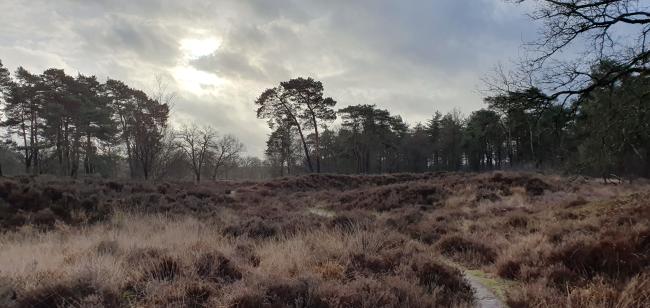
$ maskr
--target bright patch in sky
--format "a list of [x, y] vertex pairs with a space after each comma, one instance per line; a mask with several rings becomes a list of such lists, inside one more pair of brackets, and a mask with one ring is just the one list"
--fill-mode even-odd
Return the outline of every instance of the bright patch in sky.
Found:
[[223, 84], [224, 80], [215, 74], [199, 70], [189, 65], [189, 62], [200, 57], [209, 55], [213, 53], [219, 48], [220, 42], [214, 38], [188, 38], [180, 41], [180, 49], [184, 55], [179, 61], [178, 65], [172, 69], [172, 74], [181, 88], [198, 95], [203, 95], [213, 92], [219, 85]]
[[187, 59], [194, 59], [211, 54], [217, 50], [220, 44], [218, 40], [214, 38], [203, 38], [201, 39], [191, 38], [180, 40], [180, 47], [184, 54]]
[[220, 85], [224, 83], [223, 79], [214, 74], [198, 70], [192, 67], [184, 65], [179, 65], [172, 70], [173, 75], [180, 87], [195, 94], [202, 95], [212, 92]]

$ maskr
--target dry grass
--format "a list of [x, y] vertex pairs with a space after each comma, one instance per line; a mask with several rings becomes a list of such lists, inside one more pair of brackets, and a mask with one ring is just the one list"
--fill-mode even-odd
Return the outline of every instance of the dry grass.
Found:
[[[385, 303], [396, 307], [406, 303], [421, 303], [464, 306], [471, 302], [471, 293], [458, 272], [440, 263], [420, 244], [397, 233], [386, 231], [357, 231], [321, 230], [262, 240], [224, 235], [222, 228], [190, 217], [176, 217], [118, 213], [110, 221], [81, 228], [59, 228], [46, 232], [39, 232], [29, 227], [5, 235], [0, 245], [0, 273], [10, 281], [19, 294], [18, 303], [23, 306], [92, 305], [99, 303], [109, 306], [134, 304], [148, 306], [168, 305], [197, 306], [255, 306], [259, 303], [286, 305], [303, 300], [306, 306], [335, 306], [352, 301], [364, 307], [376, 303], [373, 294], [346, 294], [357, 288], [361, 291], [370, 286], [386, 294]], [[400, 288], [400, 297], [393, 297], [394, 288]]]
[[650, 185], [640, 183], [611, 186], [588, 181], [573, 182], [561, 177], [510, 173], [500, 174], [435, 174], [371, 176], [309, 176], [264, 182], [228, 182], [203, 184], [116, 182], [98, 180], [66, 181], [48, 178], [0, 179], [0, 271], [0, 306], [10, 302], [23, 307], [89, 306], [280, 307], [392, 307], [471, 306], [472, 291], [460, 272], [446, 264], [455, 264], [508, 280], [505, 291], [510, 307], [566, 306], [571, 307], [641, 307], [649, 301], [650, 269]]

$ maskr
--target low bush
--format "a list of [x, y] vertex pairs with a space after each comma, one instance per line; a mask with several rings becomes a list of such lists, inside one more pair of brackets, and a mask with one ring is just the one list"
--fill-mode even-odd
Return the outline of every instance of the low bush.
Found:
[[551, 261], [563, 264], [567, 268], [580, 276], [588, 279], [598, 275], [602, 275], [615, 279], [626, 279], [639, 273], [650, 264], [650, 228], [639, 232], [632, 232], [628, 234], [618, 234], [614, 237], [602, 238], [598, 240], [583, 241], [568, 243], [556, 251], [551, 256]]
[[81, 307], [96, 307], [100, 306], [107, 307], [117, 307], [121, 305], [119, 295], [114, 291], [99, 287], [94, 284], [90, 278], [86, 277], [79, 277], [64, 281], [59, 281], [52, 284], [47, 284], [38, 288], [19, 294], [17, 301], [19, 307], [45, 308], [56, 307], [68, 307], [72, 306]]
[[242, 278], [241, 272], [232, 264], [231, 260], [219, 253], [203, 253], [198, 259], [195, 264], [195, 269], [198, 276], [203, 279], [225, 284], [234, 282]]
[[498, 255], [495, 250], [487, 245], [459, 234], [454, 234], [443, 237], [436, 244], [436, 248], [444, 255], [458, 262], [471, 266], [479, 266], [493, 263]]
[[411, 267], [418, 280], [418, 284], [430, 293], [435, 290], [440, 292], [436, 294], [445, 300], [449, 304], [456, 302], [471, 302], [473, 299], [473, 290], [463, 277], [461, 272], [458, 270], [423, 257], [419, 257], [412, 262]]

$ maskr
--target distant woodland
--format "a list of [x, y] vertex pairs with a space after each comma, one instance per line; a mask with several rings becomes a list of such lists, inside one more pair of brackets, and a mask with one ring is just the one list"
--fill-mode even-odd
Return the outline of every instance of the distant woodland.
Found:
[[[457, 109], [443, 114], [431, 106], [432, 114], [428, 122], [408, 125], [401, 117], [366, 101], [336, 109], [337, 99], [324, 96], [324, 84], [312, 78], [297, 78], [282, 82], [260, 94], [255, 103], [258, 118], [266, 120], [272, 132], [268, 136], [264, 158], [245, 156], [243, 144], [234, 136], [208, 127], [190, 126], [172, 129], [168, 123], [173, 96], [162, 86], [148, 94], [117, 80], [100, 81], [94, 76], [69, 76], [61, 69], [49, 69], [41, 73], [32, 73], [21, 67], [12, 73], [0, 64], [0, 88], [3, 141], [0, 159], [3, 174], [50, 174], [75, 177], [82, 175], [149, 179], [184, 178], [196, 180], [226, 178], [258, 178], [320, 172], [354, 174], [505, 169], [550, 170], [604, 177], [650, 177], [650, 82], [648, 78], [650, 55], [646, 40], [650, 18], [637, 1], [538, 1], [537, 10], [530, 15], [543, 23], [542, 38], [530, 44], [533, 56], [523, 60], [519, 69], [505, 72], [499, 68], [486, 81], [485, 108], [463, 115]], [[578, 60], [556, 59], [561, 50], [585, 41], [585, 51]], [[638, 35], [620, 43], [613, 32], [624, 26], [627, 31]]]
[[[475, 111], [465, 117], [458, 110], [445, 113], [435, 112], [427, 122], [408, 125], [402, 118], [374, 105], [353, 105], [334, 111], [335, 100], [322, 97], [322, 84], [311, 79], [294, 79], [264, 93], [258, 100], [258, 115], [269, 120], [269, 125], [274, 129], [267, 142], [267, 161], [276, 175], [299, 173], [307, 171], [341, 173], [373, 173], [451, 171], [463, 170], [478, 171], [501, 169], [548, 169], [601, 176], [650, 176], [650, 107], [646, 97], [650, 88], [650, 82], [645, 76], [629, 75], [612, 85], [596, 88], [572, 103], [563, 105], [536, 88], [484, 98], [487, 108]], [[342, 124], [335, 130], [325, 126], [338, 116]], [[593, 75], [601, 74], [607, 65], [617, 65], [610, 62], [594, 68]]]
[[[264, 91], [256, 101], [258, 117], [268, 120], [271, 128], [264, 159], [243, 156], [244, 145], [234, 136], [220, 134], [210, 127], [190, 126], [172, 130], [168, 122], [171, 96], [163, 91], [148, 95], [117, 80], [98, 81], [94, 76], [68, 76], [63, 70], [51, 69], [36, 75], [20, 67], [13, 75], [1, 67], [3, 127], [6, 137], [2, 149], [2, 167], [5, 174], [49, 174], [70, 176], [93, 175], [150, 179], [175, 178], [259, 178], [316, 172], [359, 174], [377, 173], [512, 169], [550, 169], [601, 176], [650, 176], [650, 105], [646, 103], [650, 82], [645, 76], [630, 74], [611, 85], [596, 88], [572, 103], [563, 105], [536, 88], [484, 98], [487, 107], [464, 116], [457, 109], [445, 114], [435, 111], [428, 122], [410, 125], [389, 111], [370, 104], [353, 105], [335, 110], [336, 100], [323, 96], [323, 83], [310, 78], [296, 78]], [[593, 69], [596, 76], [617, 63], [605, 62]], [[338, 118], [341, 124], [332, 129], [331, 123]]]

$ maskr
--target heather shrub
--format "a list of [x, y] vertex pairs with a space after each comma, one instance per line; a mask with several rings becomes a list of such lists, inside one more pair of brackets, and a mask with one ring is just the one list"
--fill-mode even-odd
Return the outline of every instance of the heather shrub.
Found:
[[451, 258], [456, 261], [472, 266], [478, 266], [493, 263], [497, 256], [497, 254], [494, 249], [482, 243], [458, 234], [454, 234], [443, 237], [436, 244], [436, 248], [444, 255]]
[[461, 272], [458, 270], [434, 261], [424, 257], [419, 257], [412, 262], [411, 267], [418, 281], [418, 284], [430, 293], [437, 289], [438, 293], [436, 294], [448, 304], [455, 302], [471, 302], [473, 298], [473, 291], [469, 284], [464, 279]]
[[192, 283], [185, 287], [185, 292], [182, 303], [184, 307], [193, 308], [208, 307], [208, 302], [214, 291], [210, 288], [198, 283]]
[[327, 226], [330, 228], [342, 230], [342, 231], [351, 233], [357, 231], [361, 229], [365, 229], [372, 225], [374, 218], [370, 215], [362, 211], [358, 210], [351, 211], [345, 211], [338, 214], [332, 218], [329, 222]]
[[77, 277], [68, 280], [51, 283], [23, 293], [19, 293], [17, 300], [18, 306], [23, 307], [45, 308], [56, 307], [67, 307], [71, 306], [82, 307], [97, 307], [101, 306], [108, 307], [117, 307], [121, 305], [119, 295], [113, 290], [108, 289], [96, 285], [90, 277]]
[[425, 208], [435, 206], [447, 196], [448, 192], [444, 189], [438, 186], [432, 184], [426, 183], [408, 184], [398, 184], [353, 190], [342, 194], [339, 198], [339, 203], [335, 205], [337, 209], [370, 209], [380, 211], [386, 211], [397, 208], [417, 205]]
[[337, 262], [331, 261], [327, 261], [320, 264], [318, 264], [315, 269], [315, 272], [319, 274], [322, 279], [327, 280], [341, 280], [345, 278], [345, 274], [346, 268], [342, 265]]
[[153, 280], [166, 281], [171, 281], [177, 278], [181, 273], [181, 266], [177, 260], [168, 256], [164, 256], [157, 259], [150, 260], [151, 263], [144, 269], [143, 273], [143, 277], [147, 279]]
[[120, 252], [120, 248], [118, 242], [114, 240], [102, 240], [96, 245], [95, 249], [98, 254], [103, 255], [114, 255]]
[[496, 264], [496, 271], [497, 275], [503, 278], [511, 279], [515, 279], [519, 277], [521, 269], [521, 263], [515, 260], [510, 259], [501, 261]]
[[235, 237], [245, 235], [252, 238], [263, 239], [272, 237], [279, 233], [279, 229], [278, 226], [266, 220], [264, 220], [258, 217], [253, 217], [246, 220], [229, 226], [224, 229], [223, 232], [225, 235], [229, 235]]
[[369, 307], [425, 307], [428, 305], [420, 305], [428, 301], [429, 306], [433, 306], [434, 302], [424, 291], [411, 283], [396, 279], [391, 279], [379, 280], [371, 278], [360, 278], [343, 285], [329, 285], [324, 288], [324, 293], [333, 307], [352, 307], [356, 308]]
[[506, 223], [509, 226], [513, 228], [520, 229], [526, 228], [528, 226], [529, 220], [527, 217], [519, 214], [520, 215], [514, 215], [507, 218]]
[[279, 278], [272, 281], [265, 281], [260, 288], [254, 289], [247, 289], [234, 297], [230, 306], [243, 308], [262, 307], [295, 307], [324, 308], [329, 306], [317, 292], [317, 283], [307, 278], [299, 278], [295, 279]]
[[235, 256], [244, 263], [256, 267], [260, 264], [260, 260], [259, 256], [255, 253], [254, 248], [250, 243], [244, 243], [235, 245]]
[[586, 240], [569, 243], [560, 248], [550, 256], [551, 261], [559, 262], [575, 273], [586, 278], [591, 278], [597, 275], [602, 275], [616, 279], [623, 279], [636, 275], [643, 269], [650, 264], [650, 230], [647, 229], [640, 232], [632, 232], [629, 234], [618, 234], [613, 238], [602, 238], [598, 240]]
[[529, 196], [539, 196], [543, 194], [547, 190], [552, 190], [553, 188], [551, 185], [536, 177], [531, 177], [527, 175], [509, 176], [505, 176], [497, 172], [490, 180], [493, 182], [506, 185], [510, 187], [517, 186], [524, 187], [526, 191]]
[[241, 272], [232, 264], [231, 260], [219, 253], [203, 253], [196, 261], [194, 265], [196, 273], [200, 278], [220, 283], [231, 283], [242, 278]]
[[52, 210], [48, 208], [45, 208], [40, 210], [33, 214], [32, 219], [33, 224], [43, 228], [49, 228], [53, 227], [56, 222], [56, 216]]
[[79, 180], [36, 177], [0, 178], [0, 272], [9, 278], [19, 303], [47, 305], [172, 307], [472, 307], [472, 290], [461, 273], [446, 263], [482, 270], [488, 278], [508, 278], [503, 287], [511, 307], [573, 306], [642, 307], [647, 303], [650, 210], [647, 184], [622, 184], [615, 187], [592, 183], [571, 184], [558, 177], [505, 172], [500, 174], [397, 174], [370, 176], [312, 175], [257, 182], [145, 183], [88, 178]]
[[391, 259], [381, 255], [377, 255], [362, 253], [360, 254], [356, 254], [351, 256], [351, 261], [347, 269], [348, 275], [352, 275], [354, 273], [363, 275], [386, 274], [391, 272], [400, 264], [395, 262], [396, 260]]
[[521, 308], [544, 307], [552, 307], [556, 306], [564, 301], [564, 295], [553, 289], [546, 288], [544, 285], [537, 283], [527, 284], [513, 287], [506, 292], [506, 299], [505, 303], [511, 308]]

